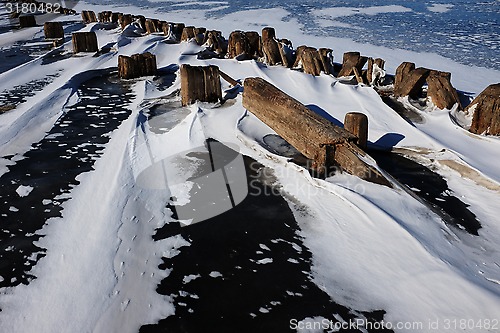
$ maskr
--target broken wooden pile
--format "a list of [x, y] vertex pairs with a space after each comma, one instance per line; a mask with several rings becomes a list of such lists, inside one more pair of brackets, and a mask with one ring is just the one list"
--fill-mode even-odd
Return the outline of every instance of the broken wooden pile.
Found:
[[473, 113], [473, 119], [469, 131], [473, 133], [479, 134], [500, 135], [500, 82], [489, 86], [471, 102], [471, 103], [465, 110], [466, 113]]
[[94, 11], [87, 11], [85, 10], [81, 12], [82, 18], [84, 22], [84, 23], [88, 24], [91, 23], [98, 22], [97, 17]]
[[427, 97], [431, 99], [433, 104], [440, 109], [451, 109], [456, 103], [459, 110], [463, 109], [457, 92], [451, 83], [451, 73], [428, 69], [423, 67], [415, 68], [415, 64], [410, 62], [403, 62], [397, 69], [394, 84], [394, 96], [399, 97], [408, 96], [414, 99], [421, 97], [423, 93], [423, 86], [427, 83], [428, 87], [427, 92]]
[[[389, 181], [375, 168], [365, 163], [362, 157], [366, 155], [355, 143], [359, 140], [356, 136], [348, 131], [334, 124], [310, 110], [302, 104], [261, 78], [246, 78], [244, 82], [243, 106], [269, 126], [279, 135], [298, 150], [305, 156], [313, 161], [312, 168], [324, 174], [330, 167], [339, 166], [345, 171], [366, 180], [387, 186], [391, 186]], [[352, 116], [360, 126], [367, 129], [365, 122], [357, 114]]]
[[127, 79], [131, 79], [138, 78], [144, 76], [156, 75], [157, 69], [156, 56], [148, 52], [141, 54], [135, 54], [131, 56], [120, 55], [118, 59], [118, 70], [120, 78]]

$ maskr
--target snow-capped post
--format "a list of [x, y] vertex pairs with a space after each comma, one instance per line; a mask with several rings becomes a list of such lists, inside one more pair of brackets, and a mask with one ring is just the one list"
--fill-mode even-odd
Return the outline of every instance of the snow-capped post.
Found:
[[381, 79], [377, 77], [377, 68], [381, 70], [384, 70], [385, 62], [386, 61], [380, 58], [376, 58], [374, 59], [370, 57], [368, 60], [367, 77], [367, 83], [371, 85], [376, 84], [378, 79]]
[[87, 24], [97, 22], [97, 17], [94, 11], [88, 11], [84, 10], [81, 14], [83, 21]]
[[45, 22], [44, 25], [44, 34], [46, 39], [57, 39], [64, 38], [64, 30], [61, 22]]
[[97, 37], [95, 32], [77, 32], [72, 34], [72, 38], [73, 48], [74, 53], [85, 52], [98, 52], [98, 44]]
[[37, 23], [34, 15], [22, 15], [24, 16], [19, 16], [19, 20], [20, 28], [36, 27]]
[[338, 74], [338, 77], [353, 75], [353, 67], [357, 68], [360, 74], [362, 71], [362, 69], [366, 62], [367, 62], [368, 58], [364, 56], [361, 56], [359, 52], [347, 52], [343, 54], [343, 64], [341, 69]]
[[181, 40], [184, 28], [185, 28], [185, 24], [183, 23], [168, 23], [163, 26], [163, 31], [165, 36], [170, 36], [175, 37], [176, 40], [179, 41]]
[[489, 86], [475, 98], [469, 106], [464, 110], [468, 114], [473, 113], [473, 119], [469, 131], [473, 133], [480, 134], [495, 135], [500, 136], [500, 82]]
[[280, 136], [313, 162], [311, 167], [324, 176], [332, 166], [338, 165], [345, 171], [366, 180], [391, 187], [390, 182], [374, 167], [365, 163], [366, 155], [355, 143], [358, 139], [355, 135], [318, 115], [293, 98], [261, 78], [246, 78], [244, 82], [243, 106], [263, 122], [269, 126]]
[[156, 56], [148, 52], [141, 54], [135, 54], [130, 57], [122, 55], [119, 56], [118, 61], [118, 69], [120, 78], [127, 79], [131, 79], [138, 78], [144, 76], [156, 75], [157, 69]]
[[394, 85], [394, 94], [396, 97], [405, 96], [409, 96], [413, 98], [418, 98], [421, 94], [423, 85], [424, 85], [431, 71], [429, 69], [421, 67], [415, 69], [415, 64], [408, 62], [404, 62], [396, 69], [396, 75]]
[[456, 90], [451, 83], [451, 73], [447, 72], [443, 72], [432, 70], [429, 75], [426, 81], [428, 85], [427, 96], [431, 98], [434, 105], [440, 109], [451, 109], [456, 103], [458, 106], [458, 110], [463, 110], [460, 99]]
[[185, 106], [192, 104], [197, 101], [214, 103], [222, 100], [222, 95], [219, 68], [216, 66], [192, 66], [185, 64], [183, 64], [180, 69], [181, 77], [181, 97], [182, 105]]
[[357, 145], [362, 149], [366, 151], [367, 147], [368, 131], [368, 119], [366, 115], [362, 113], [356, 112], [350, 112], [345, 115], [344, 122], [344, 129], [355, 135], [357, 138]]

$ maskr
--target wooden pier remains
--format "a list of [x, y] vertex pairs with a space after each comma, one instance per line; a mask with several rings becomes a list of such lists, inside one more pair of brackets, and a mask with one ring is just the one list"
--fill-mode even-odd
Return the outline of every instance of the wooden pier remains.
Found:
[[312, 168], [321, 173], [326, 173], [331, 167], [338, 166], [345, 171], [366, 180], [387, 186], [391, 186], [389, 181], [375, 168], [365, 163], [362, 158], [367, 154], [357, 146], [358, 138], [347, 130], [337, 126], [326, 119], [318, 115], [293, 98], [261, 78], [247, 78], [244, 82], [243, 103], [244, 107], [273, 129], [280, 136], [313, 162]]
[[180, 67], [181, 79], [181, 97], [182, 105], [185, 106], [195, 103], [197, 101], [215, 103], [222, 100], [222, 94], [219, 69], [217, 66], [192, 66], [185, 64]]

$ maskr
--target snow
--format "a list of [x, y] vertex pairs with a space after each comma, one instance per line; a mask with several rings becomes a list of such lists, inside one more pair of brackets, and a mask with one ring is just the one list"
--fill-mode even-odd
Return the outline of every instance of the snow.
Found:
[[[207, 137], [235, 146], [239, 151], [271, 169], [300, 227], [300, 236], [312, 256], [311, 279], [337, 303], [361, 311], [384, 309], [387, 313], [384, 319], [391, 322], [420, 321], [425, 323], [432, 319], [496, 318], [500, 312], [500, 249], [500, 226], [497, 222], [500, 181], [500, 139], [470, 134], [449, 118], [458, 114], [450, 111], [416, 111], [425, 121], [420, 124], [410, 125], [385, 104], [372, 88], [361, 85], [347, 85], [328, 75], [314, 77], [281, 67], [269, 68], [253, 61], [221, 60], [198, 60], [193, 54], [202, 49], [192, 43], [165, 44], [159, 36], [135, 37], [136, 27], [131, 25], [123, 35], [116, 30], [97, 30], [100, 45], [112, 44], [117, 50], [103, 56], [79, 55], [42, 67], [40, 58], [0, 75], [0, 90], [33, 80], [32, 72], [41, 77], [54, 70], [62, 70], [61, 75], [45, 88], [13, 111], [0, 115], [0, 156], [20, 155], [45, 136], [69, 106], [78, 101], [75, 87], [97, 74], [91, 70], [114, 67], [120, 54], [131, 54], [147, 50], [157, 55], [159, 69], [175, 64], [215, 64], [235, 79], [257, 76], [264, 78], [308, 106], [321, 110], [334, 121], [342, 122], [346, 113], [359, 110], [369, 116], [369, 144], [406, 151], [445, 177], [451, 190], [460, 194], [484, 226], [476, 237], [449, 227], [420, 201], [398, 186], [392, 189], [365, 182], [343, 173], [324, 180], [313, 178], [302, 168], [266, 150], [261, 144], [265, 135], [276, 133], [241, 106], [241, 94], [221, 106], [200, 103], [177, 111], [175, 119], [162, 116], [148, 122], [144, 115], [150, 105], [168, 101], [164, 98], [181, 86], [179, 76], [167, 91], [158, 91], [148, 80], [138, 80], [133, 89], [136, 97], [130, 108], [132, 115], [113, 132], [93, 171], [78, 176], [79, 185], [58, 198], [70, 199], [62, 204], [62, 217], [49, 220], [37, 234], [47, 235], [36, 244], [48, 251], [30, 273], [37, 277], [30, 284], [0, 290], [0, 319], [2, 330], [10, 332], [68, 332], [72, 331], [115, 332], [137, 332], [140, 326], [175, 314], [172, 297], [156, 293], [157, 286], [171, 271], [158, 269], [162, 257], [173, 258], [191, 243], [179, 235], [155, 242], [151, 237], [155, 230], [173, 221], [165, 202], [187, 203], [193, 183], [184, 181], [195, 173], [198, 161], [194, 159], [184, 168], [169, 168], [167, 175], [172, 188], [159, 181], [151, 166], [172, 156], [201, 147]], [[334, 37], [317, 37], [305, 35], [296, 20], [283, 21], [289, 13], [283, 9], [260, 9], [232, 13], [210, 21], [210, 28], [221, 29], [226, 37], [234, 29], [257, 30], [271, 23], [276, 27], [279, 36], [289, 38], [297, 45], [325, 46], [334, 45], [338, 62], [343, 51], [360, 50], [364, 54], [387, 59], [387, 73], [393, 73], [401, 61], [412, 60], [419, 65], [453, 72], [454, 86], [476, 94], [500, 77], [498, 71], [461, 65], [440, 56], [372, 46]], [[412, 11], [404, 6], [374, 6], [364, 8], [336, 7], [315, 12], [318, 18], [331, 20], [338, 17]], [[205, 26], [207, 10], [173, 11], [169, 20]], [[29, 39], [35, 28], [20, 35], [13, 34], [1, 42], [7, 44], [18, 38]], [[30, 195], [33, 187], [20, 185], [16, 191], [21, 197]], [[451, 6], [434, 4], [429, 10], [442, 12]], [[194, 272], [183, 279], [186, 284], [202, 276]], [[254, 261], [261, 265], [273, 265], [272, 257]], [[399, 140], [390, 144], [384, 139], [391, 134], [399, 135]], [[273, 254], [267, 245], [258, 244], [267, 256]], [[141, 9], [147, 16], [158, 16], [153, 9]], [[208, 276], [216, 279], [224, 275], [213, 270]], [[8, 162], [2, 160], [2, 173], [8, 173]], [[299, 255], [303, 250], [298, 244], [290, 243]], [[322, 316], [305, 320], [318, 323]], [[270, 310], [262, 307], [258, 311], [266, 315]], [[89, 4], [79, 3], [78, 7], [91, 8]], [[97, 29], [94, 23], [83, 30]], [[121, 7], [126, 13], [137, 9]], [[96, 5], [95, 11], [109, 7]], [[68, 51], [71, 45], [66, 44], [61, 48]]]
[[427, 11], [428, 10], [435, 13], [445, 13], [451, 10], [454, 6], [453, 4], [432, 4], [431, 6], [427, 7]]

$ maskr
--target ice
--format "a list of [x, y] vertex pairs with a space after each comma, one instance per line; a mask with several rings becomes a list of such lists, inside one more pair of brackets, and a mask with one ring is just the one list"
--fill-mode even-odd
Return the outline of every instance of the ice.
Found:
[[30, 186], [26, 186], [22, 185], [18, 187], [16, 191], [19, 196], [21, 197], [25, 197], [29, 195], [32, 191], [34, 188]]

